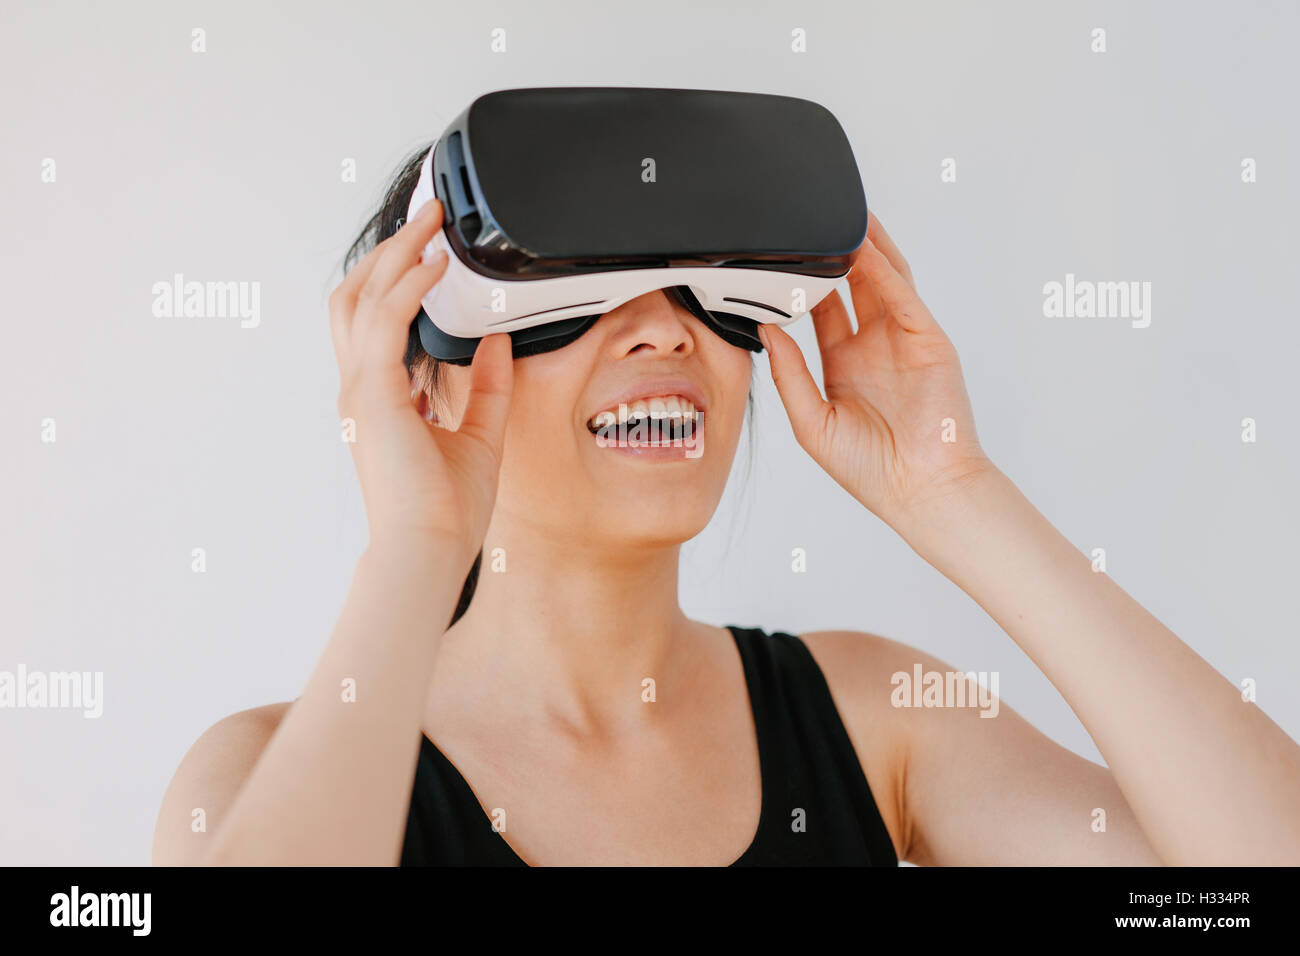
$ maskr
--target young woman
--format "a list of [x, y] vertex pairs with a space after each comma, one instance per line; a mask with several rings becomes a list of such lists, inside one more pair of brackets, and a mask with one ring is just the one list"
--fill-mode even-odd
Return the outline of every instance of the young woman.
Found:
[[[356, 423], [353, 449], [371, 533], [338, 624], [299, 698], [230, 715], [203, 734], [185, 757], [164, 798], [153, 846], [157, 864], [897, 864], [1300, 864], [1300, 746], [1070, 544], [981, 451], [954, 348], [918, 296], [907, 263], [875, 217], [849, 277], [857, 329], [836, 293], [812, 311], [826, 384], [823, 398], [792, 339], [776, 326], [762, 329], [774, 378], [799, 444], [843, 487], [988, 612], [1065, 696], [1107, 760], [1108, 770], [1059, 747], [1004, 705], [991, 720], [972, 707], [894, 707], [892, 674], [952, 670], [935, 658], [883, 637], [841, 630], [793, 635], [688, 620], [677, 604], [679, 547], [706, 526], [723, 491], [746, 411], [753, 361], [659, 291], [612, 310], [569, 346], [512, 362], [507, 335], [484, 338], [470, 367], [438, 366], [409, 344], [408, 326], [446, 261], [421, 262], [421, 251], [443, 222], [436, 200], [399, 228], [424, 151], [408, 161], [349, 257], [350, 270], [329, 301], [340, 378], [339, 415]], [[606, 446], [591, 433], [599, 414], [642, 399], [653, 410], [700, 411], [702, 455]]]

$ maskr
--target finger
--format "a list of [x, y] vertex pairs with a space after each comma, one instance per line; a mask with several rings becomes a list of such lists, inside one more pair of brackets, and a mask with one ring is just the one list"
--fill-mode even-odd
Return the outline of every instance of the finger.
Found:
[[348, 270], [336, 290], [340, 295], [341, 299], [355, 301], [356, 296], [368, 278], [375, 264], [383, 253], [384, 242], [380, 242]]
[[[397, 234], [379, 242], [349, 270], [329, 297], [329, 308], [332, 339], [341, 370], [346, 364], [359, 297], [381, 259], [385, 256]], [[432, 212], [429, 204], [425, 204], [420, 212]]]
[[843, 300], [837, 290], [832, 290], [811, 312], [823, 371], [828, 365], [830, 353], [840, 344], [853, 338], [854, 330]]
[[348, 346], [350, 331], [350, 313], [340, 306], [335, 305], [334, 294], [331, 294], [329, 313], [331, 341], [341, 378], [346, 374], [346, 370], [350, 363], [350, 351]]
[[442, 208], [439, 200], [433, 199], [421, 207], [416, 216], [404, 224], [396, 233], [380, 244], [384, 249], [364, 283], [358, 295], [358, 304], [382, 300], [392, 289], [399, 279], [420, 261], [421, 252], [442, 226]]
[[878, 249], [884, 254], [891, 264], [906, 280], [915, 290], [915, 284], [910, 267], [905, 258], [874, 213], [869, 212], [869, 222], [867, 236]]
[[858, 251], [854, 270], [871, 284], [887, 314], [904, 329], [911, 332], [933, 331], [939, 327], [912, 287], [871, 240], [867, 239]]
[[774, 324], [759, 324], [759, 334], [768, 353], [773, 380], [792, 425], [795, 436], [801, 446], [810, 451], [815, 447], [814, 438], [822, 429], [831, 410], [830, 404], [824, 400], [807, 366], [800, 348], [784, 330]]
[[467, 404], [457, 434], [463, 433], [485, 442], [493, 451], [499, 462], [503, 448], [505, 427], [508, 415], [513, 386], [513, 363], [511, 339], [507, 333], [497, 333], [484, 338], [478, 343], [472, 362]]
[[856, 265], [861, 248], [855, 254], [855, 265], [848, 274], [848, 282], [857, 324], [857, 331], [859, 335], [888, 318], [876, 290], [861, 268]]
[[346, 363], [351, 339], [352, 322], [355, 312], [358, 294], [382, 253], [380, 243], [369, 252], [346, 273], [343, 279], [329, 296], [328, 305], [332, 342], [341, 370]]
[[837, 289], [832, 291], [811, 310], [817, 341], [824, 357], [826, 352], [853, 335], [853, 327], [847, 311]]
[[359, 294], [373, 272], [376, 265], [385, 254], [394, 235], [380, 241], [347, 272], [335, 291], [339, 304], [353, 310]]
[[411, 322], [418, 316], [421, 300], [445, 274], [448, 263], [446, 252], [440, 250], [429, 262], [416, 264], [403, 275], [392, 289], [373, 310], [374, 314], [366, 333], [368, 354], [391, 356], [399, 360], [403, 355], [409, 336]]

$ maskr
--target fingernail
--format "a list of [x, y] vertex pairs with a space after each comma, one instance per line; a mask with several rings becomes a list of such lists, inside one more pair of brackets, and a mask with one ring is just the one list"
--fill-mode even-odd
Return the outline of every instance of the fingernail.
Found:
[[437, 199], [431, 199], [421, 206], [415, 218], [424, 218], [431, 214], [436, 207], [437, 203]]
[[765, 324], [759, 324], [757, 331], [764, 348], [770, 351], [770, 346], [768, 340]]

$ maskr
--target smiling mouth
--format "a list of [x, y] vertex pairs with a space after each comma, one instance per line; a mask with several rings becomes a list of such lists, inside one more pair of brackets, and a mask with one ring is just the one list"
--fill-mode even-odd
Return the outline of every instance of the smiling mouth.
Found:
[[653, 447], [691, 442], [703, 423], [703, 412], [684, 396], [668, 395], [619, 404], [618, 408], [601, 411], [588, 420], [587, 427], [592, 434], [621, 445]]

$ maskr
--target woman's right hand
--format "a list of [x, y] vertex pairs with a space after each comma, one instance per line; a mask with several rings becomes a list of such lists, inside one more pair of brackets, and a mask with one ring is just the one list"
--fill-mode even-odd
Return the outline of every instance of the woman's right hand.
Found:
[[482, 339], [473, 358], [468, 401], [456, 432], [427, 421], [413, 399], [410, 375], [403, 361], [412, 317], [418, 313], [421, 299], [446, 271], [446, 251], [423, 263], [420, 254], [442, 226], [442, 204], [433, 199], [393, 235], [380, 243], [348, 273], [329, 298], [332, 339], [340, 371], [339, 414], [346, 427], [350, 418], [355, 428], [352, 452], [364, 499], [372, 544], [393, 539], [430, 538], [460, 557], [467, 573], [483, 542], [494, 501], [514, 371], [509, 334], [495, 334]]

